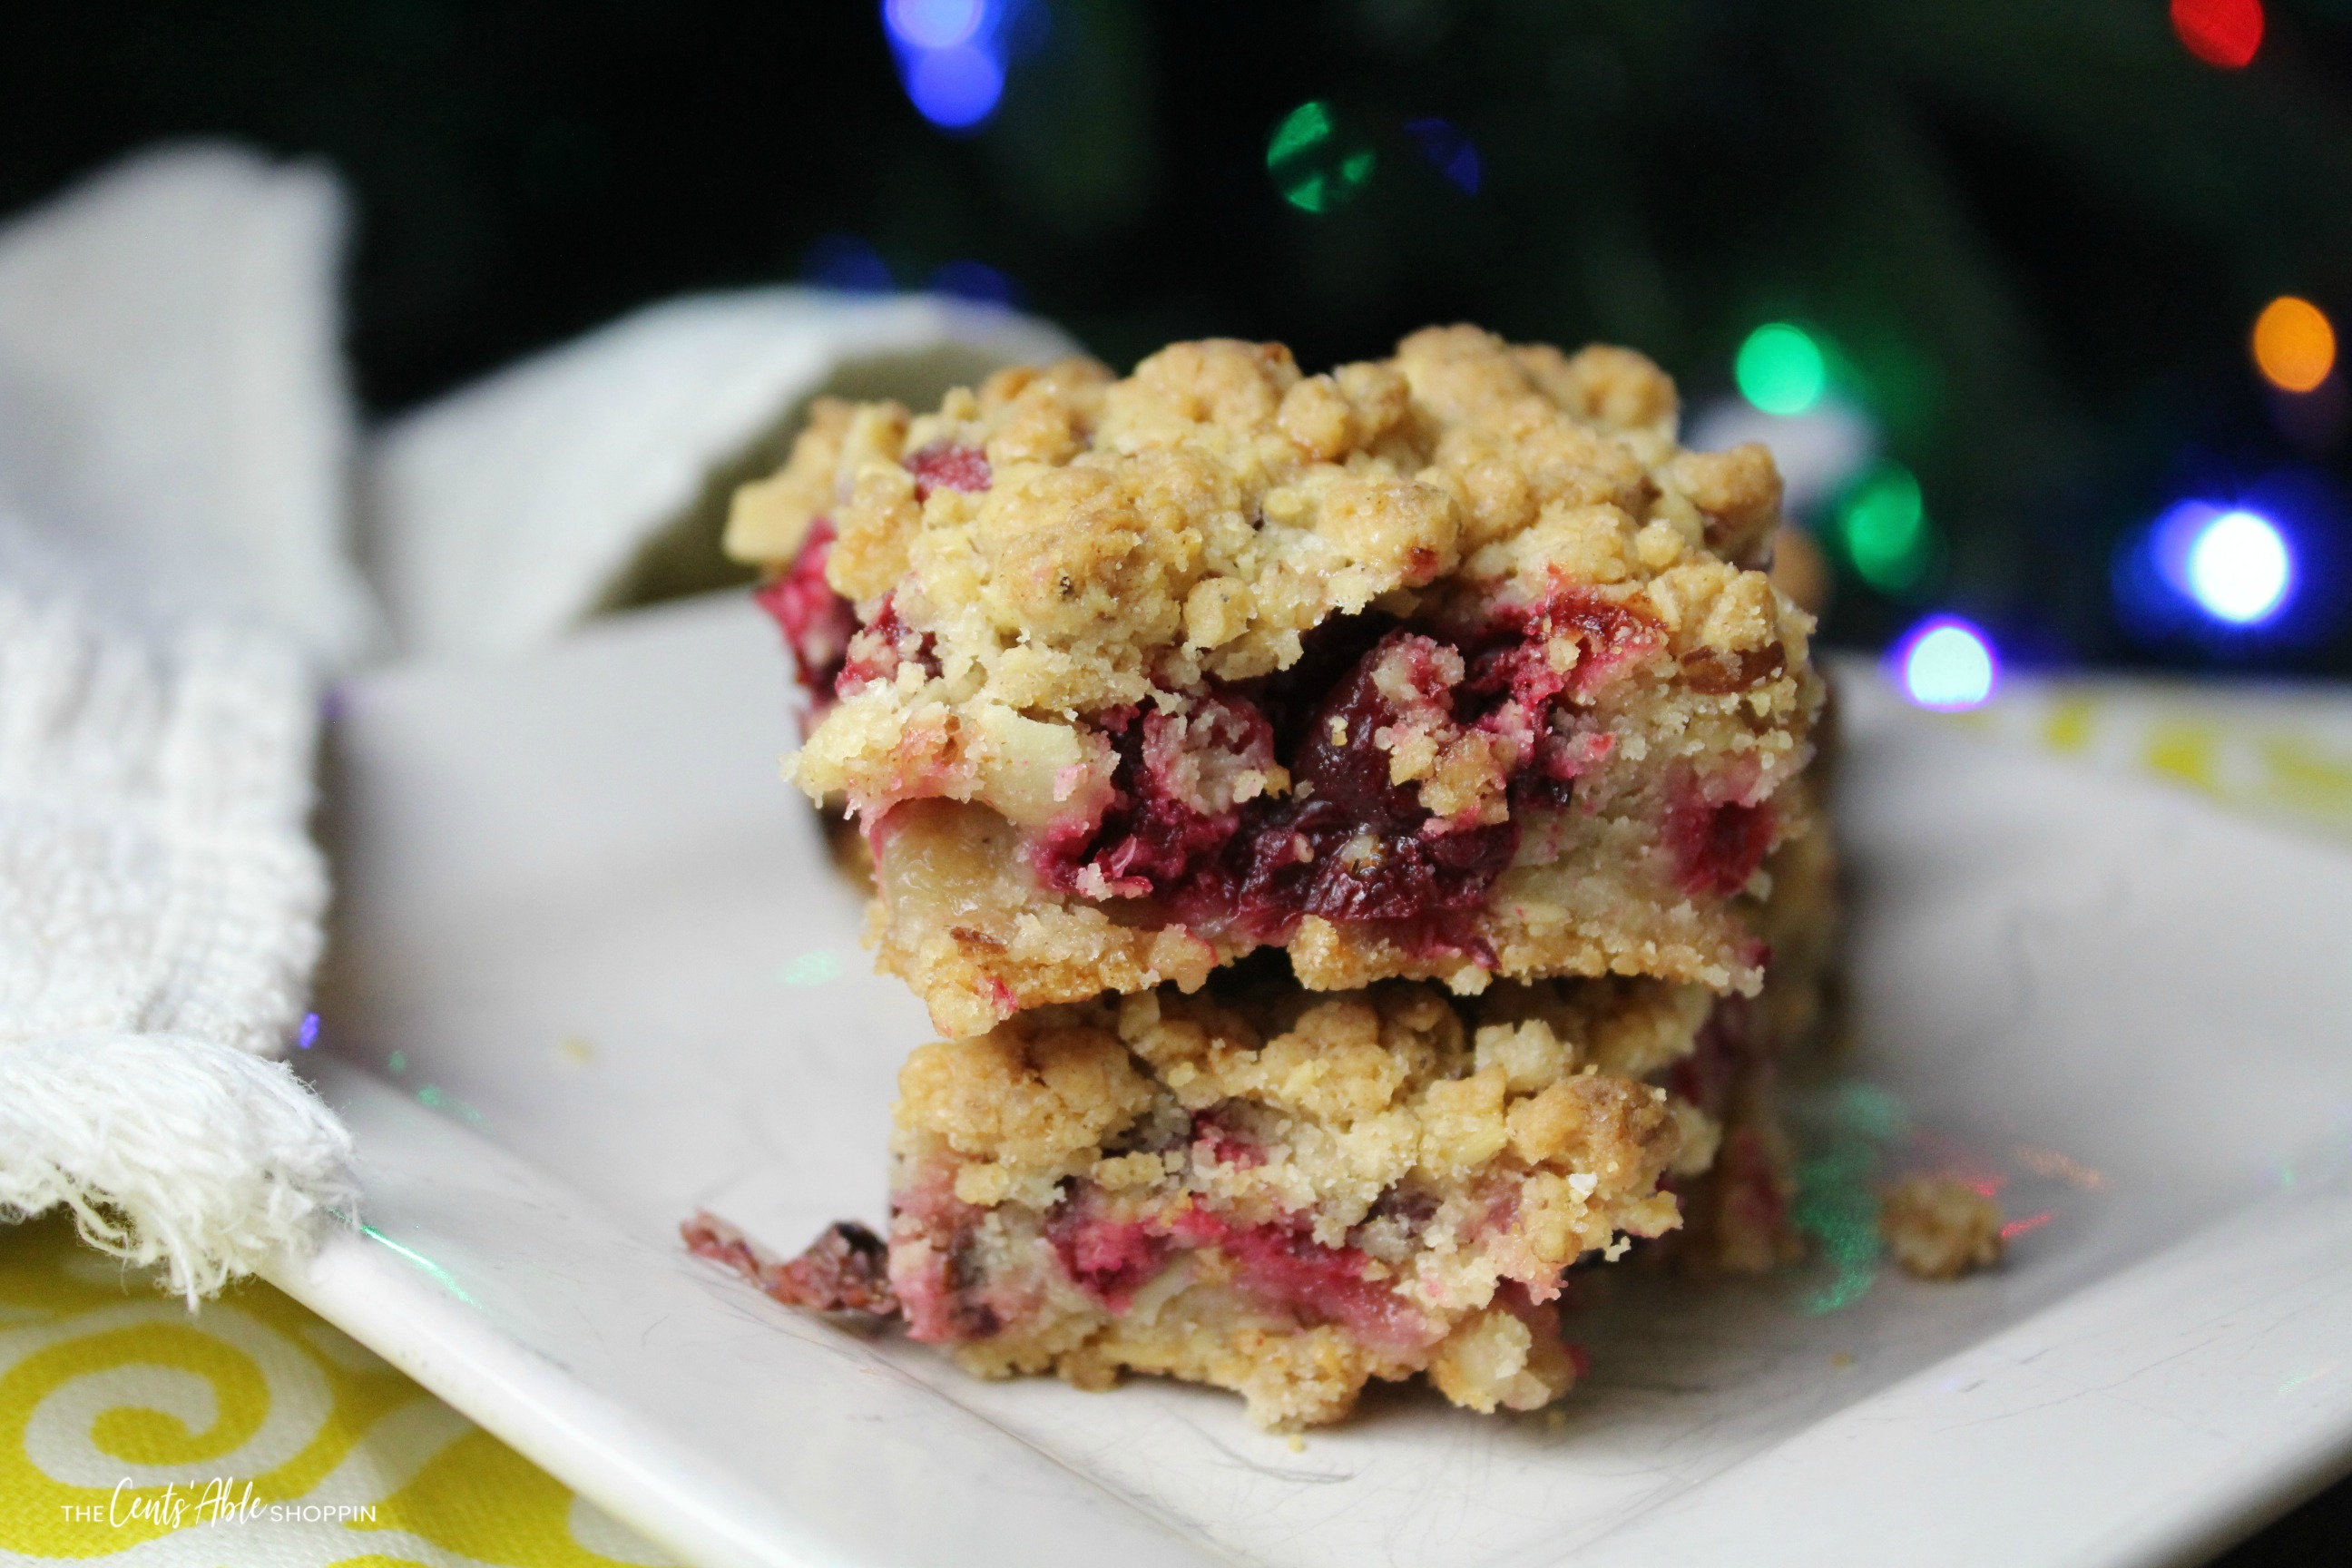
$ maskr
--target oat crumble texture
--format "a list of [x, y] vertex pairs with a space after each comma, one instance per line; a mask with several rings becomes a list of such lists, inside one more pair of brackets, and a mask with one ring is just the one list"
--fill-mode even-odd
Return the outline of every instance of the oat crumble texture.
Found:
[[1880, 1230], [1895, 1258], [1905, 1270], [1922, 1279], [1946, 1280], [1998, 1264], [2003, 1252], [2002, 1216], [1998, 1202], [1963, 1182], [1944, 1177], [1912, 1176], [1894, 1184], [1882, 1197]]
[[763, 599], [784, 625], [822, 713], [791, 770], [810, 795], [851, 811], [874, 850], [879, 963], [917, 990], [943, 1035], [975, 1037], [1028, 1009], [1172, 984], [1188, 992], [1258, 948], [1282, 949], [1299, 984], [1327, 992], [1413, 977], [1470, 994], [1496, 981], [1619, 973], [1755, 993], [1765, 953], [1739, 909], [1765, 890], [1767, 858], [1812, 827], [1797, 791], [1822, 690], [1806, 656], [1811, 623], [1762, 570], [1780, 516], [1780, 480], [1761, 447], [1706, 455], [1677, 447], [1673, 384], [1641, 355], [1600, 346], [1570, 355], [1459, 327], [1416, 332], [1389, 359], [1305, 376], [1281, 345], [1216, 342], [1171, 345], [1120, 380], [1089, 361], [1003, 372], [919, 416], [894, 405], [821, 404], [782, 471], [739, 494], [726, 543], [770, 574]]
[[[1557, 1309], [1569, 1266], [1675, 1227], [1677, 1206], [1660, 1181], [1703, 1169], [1717, 1141], [1713, 1119], [1658, 1080], [1691, 1054], [1714, 1001], [1704, 990], [1648, 980], [1500, 984], [1471, 1002], [1416, 982], [1318, 996], [1285, 982], [1214, 1000], [1170, 988], [1025, 1014], [982, 1037], [926, 1045], [905, 1064], [895, 1117], [888, 1285], [912, 1338], [946, 1345], [967, 1370], [992, 1378], [1051, 1370], [1080, 1387], [1108, 1387], [1129, 1371], [1169, 1375], [1237, 1391], [1258, 1425], [1290, 1430], [1343, 1417], [1367, 1382], [1424, 1374], [1447, 1399], [1480, 1412], [1541, 1407], [1573, 1384], [1580, 1353], [1563, 1338]], [[843, 1272], [844, 1245], [832, 1233], [792, 1268]], [[862, 1271], [847, 1269], [848, 1289], [871, 1291]]]

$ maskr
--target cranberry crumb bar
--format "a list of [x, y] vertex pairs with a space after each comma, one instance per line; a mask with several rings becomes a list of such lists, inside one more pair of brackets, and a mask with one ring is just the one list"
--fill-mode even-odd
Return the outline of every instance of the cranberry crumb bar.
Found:
[[1643, 979], [1497, 984], [1472, 1002], [1415, 982], [1318, 997], [1286, 981], [1182, 994], [1173, 987], [1026, 1013], [982, 1037], [924, 1046], [904, 1067], [895, 1120], [887, 1303], [874, 1293], [885, 1244], [856, 1226], [837, 1226], [798, 1261], [757, 1258], [713, 1221], [688, 1226], [689, 1242], [799, 1306], [901, 1314], [913, 1339], [949, 1345], [967, 1370], [993, 1377], [1053, 1369], [1078, 1386], [1106, 1387], [1124, 1370], [1166, 1374], [1241, 1392], [1258, 1424], [1289, 1428], [1339, 1419], [1368, 1382], [1425, 1373], [1449, 1400], [1482, 1411], [1537, 1408], [1567, 1391], [1580, 1360], [1557, 1320], [1565, 1271], [1581, 1257], [1612, 1258], [1678, 1223], [1662, 1178], [1705, 1169], [1718, 1135], [1706, 1114], [1659, 1084], [1689, 1055], [1716, 1000], [1702, 988]]
[[808, 794], [853, 812], [874, 850], [880, 964], [913, 985], [944, 1035], [976, 1037], [1026, 1009], [1173, 984], [1188, 992], [1259, 947], [1283, 948], [1300, 984], [1328, 992], [1414, 977], [1473, 994], [1492, 981], [1625, 973], [1753, 993], [1764, 954], [1737, 910], [1769, 854], [1807, 826], [1787, 782], [1805, 765], [1821, 687], [1806, 658], [1810, 622], [1759, 570], [1779, 517], [1780, 480], [1761, 447], [1708, 455], [1678, 447], [1672, 383], [1639, 354], [1597, 346], [1570, 356], [1458, 327], [1414, 333], [1391, 359], [1305, 377], [1281, 345], [1216, 342], [1172, 345], [1119, 381], [1091, 362], [1003, 372], [919, 417], [893, 404], [821, 404], [782, 471], [738, 495], [726, 545], [770, 573], [761, 597], [787, 631], [821, 712], [792, 769]]

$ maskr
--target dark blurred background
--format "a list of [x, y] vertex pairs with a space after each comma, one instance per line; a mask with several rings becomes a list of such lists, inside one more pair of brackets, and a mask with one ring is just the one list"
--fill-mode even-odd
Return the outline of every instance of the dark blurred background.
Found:
[[[1673, 371], [1703, 426], [1737, 432], [1742, 386], [1823, 453], [1801, 499], [1840, 576], [1830, 635], [1878, 644], [1935, 608], [1973, 616], [2013, 661], [2352, 672], [2345, 384], [2328, 334], [2352, 301], [2352, 0], [928, 0], [756, 6], [625, 0], [452, 5], [436, 0], [91, 1], [9, 7], [0, 40], [0, 207], [31, 202], [112, 154], [159, 137], [219, 132], [333, 162], [359, 195], [351, 346], [368, 405], [392, 412], [659, 294], [784, 279], [998, 295], [1059, 320], [1120, 366], [1171, 337], [1218, 333], [1285, 339], [1309, 368], [1378, 353], [1417, 324], [1471, 318], [1518, 338], [1632, 342]], [[2268, 380], [2252, 351], [2255, 321], [2284, 296], [2272, 347], [2294, 391]], [[2237, 510], [2259, 518], [2198, 559], [2199, 523]]]
[[[1375, 353], [1423, 322], [1470, 318], [1522, 339], [1625, 341], [1662, 360], [1709, 428], [1772, 427], [1813, 455], [1804, 516], [1839, 574], [1830, 634], [1878, 644], [1933, 610], [1972, 616], [2014, 661], [2352, 673], [2348, 405], [2331, 330], [2352, 310], [2352, 0], [929, 0], [735, 5], [646, 0], [185, 0], [9, 5], [0, 22], [0, 211], [38, 199], [109, 157], [159, 138], [217, 132], [333, 163], [358, 196], [350, 346], [368, 405], [390, 413], [665, 293], [800, 279], [864, 289], [934, 288], [1007, 300], [1060, 321], [1120, 367], [1170, 338], [1215, 333], [1284, 339], [1309, 368]], [[2352, 1499], [2332, 1493], [2231, 1555], [2231, 1564], [2352, 1562]]]

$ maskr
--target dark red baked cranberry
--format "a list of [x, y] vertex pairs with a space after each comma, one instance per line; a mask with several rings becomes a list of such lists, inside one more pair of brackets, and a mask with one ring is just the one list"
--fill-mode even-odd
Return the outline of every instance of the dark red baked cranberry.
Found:
[[1435, 1194], [1425, 1190], [1392, 1184], [1381, 1193], [1367, 1212], [1366, 1222], [1391, 1222], [1409, 1238], [1418, 1237], [1435, 1216], [1441, 1205]]
[[926, 500], [933, 490], [941, 488], [969, 492], [985, 491], [992, 484], [992, 471], [984, 453], [979, 448], [943, 442], [931, 444], [905, 458], [903, 465], [914, 479], [918, 501]]
[[[1517, 851], [1518, 827], [1512, 821], [1445, 832], [1419, 804], [1413, 789], [1390, 782], [1390, 753], [1378, 746], [1377, 732], [1402, 717], [1375, 679], [1384, 660], [1406, 668], [1416, 696], [1450, 702], [1451, 693], [1433, 685], [1438, 643], [1416, 632], [1392, 631], [1361, 656], [1307, 721], [1292, 762], [1293, 795], [1255, 816], [1245, 841], [1234, 913], [1260, 940], [1285, 941], [1305, 914], [1338, 921], [1423, 922], [1474, 910]], [[1452, 945], [1432, 932], [1434, 941], [1414, 945]]]
[[704, 1211], [680, 1225], [682, 1236], [690, 1252], [735, 1269], [770, 1296], [785, 1304], [815, 1310], [894, 1317], [900, 1310], [887, 1278], [887, 1248], [869, 1228], [853, 1220], [835, 1223], [796, 1258], [782, 1262], [757, 1247], [733, 1226]]
[[[1534, 605], [1500, 606], [1473, 627], [1402, 626], [1382, 616], [1341, 616], [1317, 629], [1290, 669], [1220, 692], [1213, 700], [1231, 725], [1233, 750], [1271, 744], [1294, 780], [1289, 797], [1255, 799], [1230, 812], [1202, 813], [1165, 787], [1149, 765], [1159, 713], [1123, 708], [1095, 719], [1118, 752], [1111, 805], [1098, 821], [1042, 842], [1036, 858], [1042, 880], [1057, 890], [1087, 890], [1160, 900], [1175, 918], [1200, 926], [1233, 921], [1257, 942], [1286, 942], [1305, 916], [1381, 928], [1378, 934], [1417, 953], [1484, 953], [1469, 921], [1517, 853], [1519, 811], [1569, 807], [1577, 776], [1609, 754], [1611, 735], [1577, 727], [1570, 707], [1660, 643], [1659, 626], [1644, 610], [1580, 590], [1565, 590]], [[1434, 822], [1412, 786], [1394, 784], [1378, 733], [1407, 718], [1377, 679], [1383, 665], [1419, 721], [1433, 718], [1496, 735], [1517, 758], [1506, 782], [1513, 819], [1465, 826]], [[1565, 673], [1553, 668], [1550, 644], [1562, 634], [1577, 639], [1580, 655]], [[1464, 661], [1459, 683], [1447, 680], [1454, 655]]]
[[1185, 719], [1126, 707], [1097, 715], [1095, 723], [1111, 741], [1117, 753], [1111, 805], [1079, 842], [1050, 834], [1038, 847], [1037, 868], [1045, 884], [1064, 892], [1079, 890], [1081, 872], [1095, 869], [1117, 896], [1172, 896], [1187, 887], [1233, 838], [1242, 818], [1239, 809], [1203, 813], [1194, 803], [1198, 795], [1182, 789], [1176, 770], [1185, 763], [1216, 755], [1234, 767], [1273, 765], [1272, 731], [1262, 713], [1245, 702], [1215, 695], [1198, 700]]
[[815, 708], [829, 705], [857, 626], [853, 605], [831, 588], [825, 577], [825, 565], [836, 536], [830, 521], [820, 517], [812, 523], [807, 536], [785, 574], [760, 587], [754, 600], [776, 621], [795, 660], [797, 679], [807, 689]]
[[1671, 805], [1666, 815], [1664, 837], [1675, 858], [1678, 879], [1684, 890], [1693, 895], [1732, 896], [1747, 886], [1770, 848], [1777, 823], [1769, 804], [1748, 805], [1736, 802], [1711, 805], [1694, 797]]
[[1335, 804], [1365, 827], [1384, 835], [1417, 830], [1428, 817], [1412, 786], [1391, 782], [1391, 754], [1378, 744], [1378, 732], [1404, 715], [1379, 686], [1377, 677], [1383, 665], [1402, 675], [1414, 697], [1444, 711], [1451, 711], [1454, 695], [1437, 667], [1444, 646], [1420, 633], [1399, 629], [1389, 634], [1363, 656], [1318, 707], [1290, 764], [1294, 781], [1311, 784], [1313, 797]]

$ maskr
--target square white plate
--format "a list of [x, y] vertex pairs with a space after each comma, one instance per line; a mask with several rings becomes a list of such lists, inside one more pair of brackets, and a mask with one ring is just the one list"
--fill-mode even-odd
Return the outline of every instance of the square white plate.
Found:
[[[786, 1310], [682, 1252], [677, 1221], [708, 1206], [787, 1250], [837, 1216], [882, 1217], [882, 1148], [896, 1066], [929, 1029], [903, 989], [867, 972], [856, 896], [827, 866], [813, 819], [775, 776], [791, 729], [781, 653], [755, 611], [733, 598], [627, 617], [523, 662], [392, 670], [339, 690], [329, 817], [342, 889], [314, 1076], [360, 1138], [369, 1226], [277, 1281], [595, 1501], [692, 1563], [913, 1568], [1245, 1563], [1293, 1568], [1638, 1563], [2117, 1565], [2193, 1560], [2352, 1460], [2352, 1065], [2342, 992], [2352, 946], [2352, 858], [2221, 816], [2186, 797], [2044, 760], [1907, 713], [1859, 671], [1848, 685], [1841, 828], [1853, 860], [1858, 1048], [1847, 1077], [1801, 1096], [1818, 1261], [1783, 1279], [1701, 1291], [1629, 1269], [1603, 1272], [1575, 1325], [1596, 1371], [1552, 1416], [1479, 1420], [1415, 1391], [1388, 1391], [1301, 1449], [1248, 1428], [1229, 1395], [1147, 1381], [1110, 1394], [964, 1379], [922, 1346], [852, 1337]], [[1999, 1272], [1935, 1287], [1873, 1268], [1864, 1209], [1873, 1179], [1924, 1162], [1999, 1184], [2017, 1236]]]

